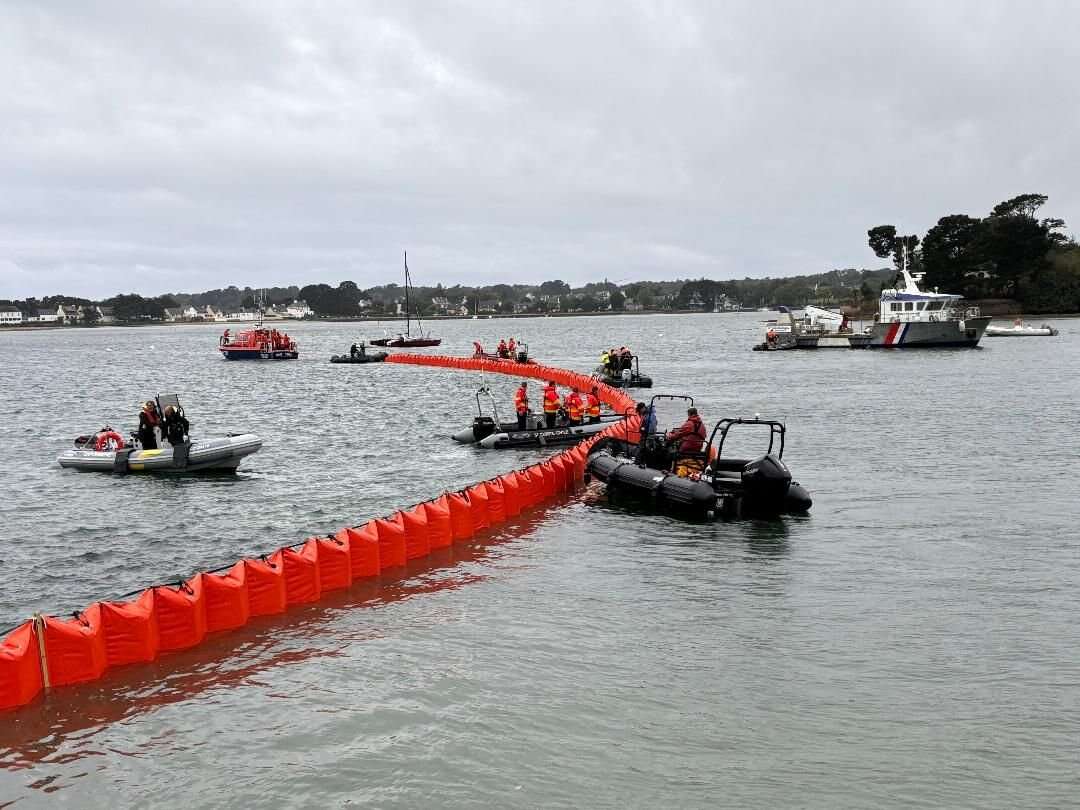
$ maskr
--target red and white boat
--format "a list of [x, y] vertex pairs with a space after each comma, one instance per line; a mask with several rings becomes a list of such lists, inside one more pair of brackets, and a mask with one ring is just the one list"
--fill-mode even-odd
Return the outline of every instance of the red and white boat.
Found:
[[256, 320], [251, 329], [244, 330], [235, 335], [230, 335], [230, 330], [226, 329], [219, 341], [219, 349], [225, 358], [229, 360], [298, 360], [298, 343], [286, 333], [272, 328], [265, 327], [263, 323], [263, 309], [259, 305]]

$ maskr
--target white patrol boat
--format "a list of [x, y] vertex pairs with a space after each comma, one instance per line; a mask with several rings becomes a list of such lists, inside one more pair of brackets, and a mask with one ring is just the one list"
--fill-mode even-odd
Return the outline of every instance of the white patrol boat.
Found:
[[924, 274], [913, 274], [908, 271], [905, 255], [901, 270], [903, 286], [881, 290], [878, 319], [864, 334], [865, 346], [871, 348], [974, 347], [978, 344], [991, 320], [989, 316], [981, 316], [977, 307], [963, 307], [963, 297], [959, 295], [924, 291], [918, 288]]

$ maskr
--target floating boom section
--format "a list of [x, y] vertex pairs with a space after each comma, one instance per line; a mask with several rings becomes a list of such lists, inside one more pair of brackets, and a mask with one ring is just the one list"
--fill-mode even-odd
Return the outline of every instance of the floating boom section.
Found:
[[[193, 648], [215, 633], [226, 632], [245, 625], [253, 617], [285, 613], [292, 606], [317, 602], [326, 594], [384, 574], [391, 577], [411, 559], [423, 558], [435, 550], [463, 542], [561, 494], [572, 491], [583, 476], [589, 448], [607, 435], [637, 439], [638, 417], [632, 416], [571, 448], [532, 465], [505, 474], [340, 531], [328, 537], [316, 537], [216, 571], [199, 572], [179, 583], [153, 586], [126, 600], [95, 602], [69, 619], [37, 614], [0, 638], [0, 711], [26, 705], [51, 688], [97, 680], [111, 667], [153, 662], [163, 653]], [[598, 383], [586, 375], [548, 366], [506, 363], [486, 359], [392, 353], [387, 362], [481, 371], [552, 380], [563, 385], [587, 390]], [[619, 413], [632, 413], [634, 401], [621, 391], [598, 384], [599, 398]]]

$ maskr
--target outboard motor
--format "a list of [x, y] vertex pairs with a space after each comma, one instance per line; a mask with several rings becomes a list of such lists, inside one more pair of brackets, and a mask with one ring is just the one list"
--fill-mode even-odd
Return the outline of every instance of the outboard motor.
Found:
[[663, 469], [668, 466], [668, 458], [663, 435], [651, 434], [644, 438], [644, 440], [639, 461], [647, 467], [655, 469]]
[[479, 416], [473, 419], [472, 433], [476, 442], [480, 441], [496, 431], [496, 425], [493, 417], [483, 416]]
[[791, 482], [791, 474], [785, 464], [778, 458], [770, 453], [749, 463], [742, 469], [741, 478], [743, 486], [743, 510], [763, 514], [778, 514], [784, 511], [786, 498]]

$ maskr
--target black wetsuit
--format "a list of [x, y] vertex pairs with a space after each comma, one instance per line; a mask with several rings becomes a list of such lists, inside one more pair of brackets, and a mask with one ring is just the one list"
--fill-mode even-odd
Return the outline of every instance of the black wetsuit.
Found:
[[178, 413], [174, 414], [166, 418], [163, 424], [165, 436], [171, 445], [178, 445], [183, 444], [189, 431], [189, 422], [185, 417]]

